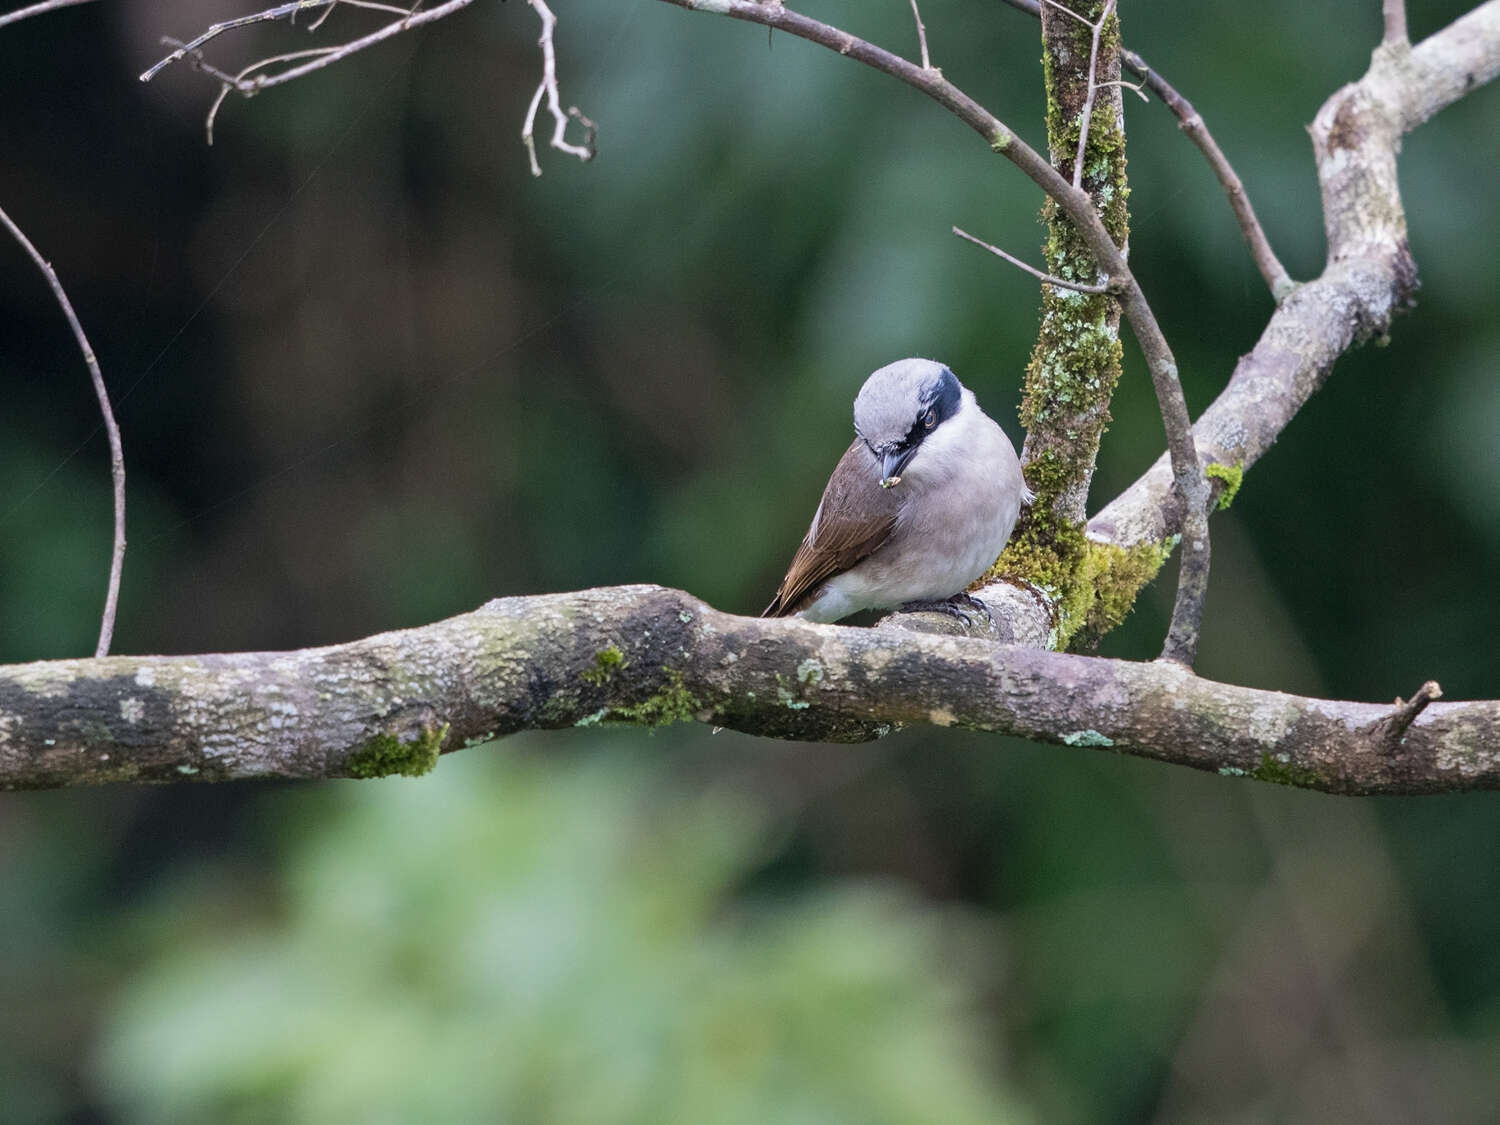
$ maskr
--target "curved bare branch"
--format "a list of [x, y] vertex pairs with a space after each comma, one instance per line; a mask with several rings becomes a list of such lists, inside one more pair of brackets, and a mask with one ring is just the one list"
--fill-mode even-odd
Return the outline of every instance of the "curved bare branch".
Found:
[[40, 0], [40, 2], [29, 5], [25, 7], [0, 14], [0, 28], [32, 17], [41, 15], [65, 8], [92, 2], [92, 0]]
[[[1412, 49], [1402, 44], [1377, 48], [1366, 76], [1336, 92], [1317, 113], [1312, 128], [1328, 243], [1326, 268], [1320, 277], [1301, 286], [1277, 308], [1253, 350], [1240, 359], [1227, 386], [1193, 428], [1197, 446], [1205, 460], [1247, 470], [1265, 453], [1311, 395], [1323, 385], [1337, 359], [1355, 343], [1388, 332], [1393, 315], [1409, 303], [1416, 286], [1416, 267], [1407, 247], [1405, 215], [1396, 171], [1401, 137], [1447, 105], [1500, 75], [1500, 0], [1489, 1]], [[1090, 537], [1123, 546], [1163, 540], [1180, 529], [1170, 501], [1173, 476], [1165, 457], [1089, 521]]]
[[105, 598], [95, 656], [104, 657], [109, 651], [113, 637], [126, 544], [125, 502], [125, 471], [121, 436], [97, 358], [69, 298], [52, 266], [4, 210], [0, 208], [0, 223], [23, 249], [42, 273], [73, 334], [91, 378], [110, 450], [114, 516], [111, 558]]

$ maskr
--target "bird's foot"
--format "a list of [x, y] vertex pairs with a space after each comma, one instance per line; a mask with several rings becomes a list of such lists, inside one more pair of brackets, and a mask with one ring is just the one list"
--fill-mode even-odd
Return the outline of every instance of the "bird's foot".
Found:
[[993, 617], [985, 603], [965, 592], [957, 594], [947, 599], [914, 601], [905, 603], [899, 607], [901, 612], [935, 612], [944, 614], [962, 622], [966, 627], [973, 628], [978, 624], [993, 628], [994, 622]]

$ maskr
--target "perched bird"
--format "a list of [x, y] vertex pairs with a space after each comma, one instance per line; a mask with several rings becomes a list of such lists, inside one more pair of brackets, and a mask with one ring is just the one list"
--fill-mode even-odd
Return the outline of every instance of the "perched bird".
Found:
[[863, 609], [932, 608], [963, 616], [956, 603], [968, 598], [963, 591], [993, 563], [1006, 544], [1023, 504], [1032, 501], [1014, 448], [1000, 426], [987, 416], [946, 365], [913, 357], [887, 365], [869, 376], [854, 402], [855, 439], [835, 467], [809, 528], [776, 594], [762, 616], [797, 615], [816, 622], [833, 622]]

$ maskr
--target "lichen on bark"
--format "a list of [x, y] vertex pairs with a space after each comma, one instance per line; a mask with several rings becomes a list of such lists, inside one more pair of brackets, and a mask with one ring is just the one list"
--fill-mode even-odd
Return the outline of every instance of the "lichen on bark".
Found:
[[[1027, 370], [1020, 418], [1027, 431], [1022, 457], [1036, 500], [1023, 514], [1005, 552], [986, 578], [1020, 579], [1044, 591], [1053, 605], [1053, 647], [1091, 646], [1127, 614], [1140, 587], [1154, 576], [1170, 547], [1154, 542], [1127, 551], [1090, 541], [1084, 535], [1087, 496], [1101, 439], [1110, 419], [1109, 404], [1121, 372], [1120, 307], [1115, 298], [1043, 286], [1039, 333]], [[1082, 181], [1116, 245], [1124, 246], [1129, 236], [1122, 104], [1117, 83], [1120, 76], [1118, 17], [1112, 13], [1103, 28], [1094, 73], [1090, 74], [1091, 30], [1082, 22], [1045, 4], [1041, 9], [1050, 160], [1062, 175], [1072, 178], [1084, 108], [1094, 86]], [[1050, 198], [1041, 211], [1047, 230], [1044, 251], [1047, 270], [1055, 276], [1086, 283], [1099, 281], [1096, 262], [1076, 228]], [[1098, 20], [1106, 0], [1094, 0], [1073, 9], [1088, 21]]]

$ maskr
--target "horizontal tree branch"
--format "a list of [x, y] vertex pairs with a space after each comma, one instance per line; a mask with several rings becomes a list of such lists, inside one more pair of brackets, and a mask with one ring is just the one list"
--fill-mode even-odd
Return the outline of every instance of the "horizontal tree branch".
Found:
[[1170, 662], [1139, 663], [1038, 651], [964, 638], [728, 615], [682, 592], [653, 586], [627, 586], [493, 601], [474, 612], [421, 628], [300, 652], [53, 661], [0, 667], [0, 787], [37, 788], [108, 782], [353, 777], [425, 772], [441, 752], [523, 730], [692, 720], [782, 739], [858, 741], [876, 738], [902, 723], [958, 726], [1081, 748], [1106, 749], [1219, 772], [1340, 793], [1417, 793], [1500, 787], [1500, 702], [1430, 703], [1393, 743], [1388, 734], [1393, 706], [1320, 700], [1215, 683]]

